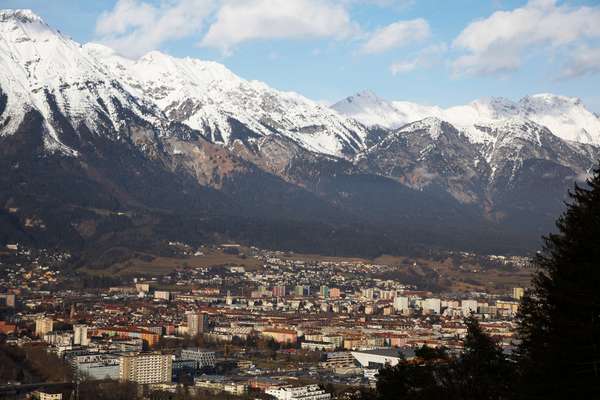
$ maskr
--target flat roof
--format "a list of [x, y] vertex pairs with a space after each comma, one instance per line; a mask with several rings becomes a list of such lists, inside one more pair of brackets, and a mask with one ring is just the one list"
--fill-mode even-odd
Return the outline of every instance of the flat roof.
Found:
[[378, 348], [380, 349], [362, 350], [352, 351], [352, 353], [359, 353], [379, 356], [392, 357], [400, 357], [400, 353], [404, 355], [404, 357], [409, 358], [414, 357], [415, 353], [413, 348]]

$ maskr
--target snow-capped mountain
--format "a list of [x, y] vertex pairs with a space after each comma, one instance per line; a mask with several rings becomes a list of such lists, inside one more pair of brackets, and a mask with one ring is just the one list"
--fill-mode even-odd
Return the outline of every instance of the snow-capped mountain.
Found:
[[526, 96], [519, 101], [519, 105], [520, 115], [532, 120], [541, 125], [545, 126], [556, 135], [564, 139], [581, 143], [600, 145], [600, 118], [586, 108], [582, 101], [577, 98], [547, 94], [538, 94], [531, 96]]
[[408, 124], [390, 134], [379, 143], [361, 154], [360, 163], [367, 169], [395, 179], [410, 187], [420, 190], [431, 188], [442, 188], [461, 203], [476, 203], [483, 199], [489, 171], [489, 166], [477, 146], [471, 143], [466, 136], [450, 124], [435, 117], [428, 118]]
[[5, 108], [0, 116], [1, 136], [14, 133], [29, 110], [34, 110], [42, 114], [45, 133], [43, 139], [47, 150], [73, 155], [77, 153], [67, 142], [57, 127], [59, 114], [70, 120], [75, 127], [84, 123], [93, 134], [113, 135], [115, 139], [128, 134], [134, 126], [146, 125], [163, 132], [167, 121], [153, 104], [133, 96], [103, 67], [85, 52], [80, 45], [49, 26], [39, 17], [28, 10], [0, 10], [0, 89], [7, 98]]
[[587, 144], [600, 145], [600, 118], [586, 108], [580, 99], [548, 94], [539, 94], [525, 97], [516, 102], [504, 98], [494, 97], [476, 100], [466, 105], [456, 106], [444, 109], [436, 106], [429, 106], [403, 101], [386, 101], [369, 92], [362, 92], [334, 104], [332, 108], [342, 114], [355, 119], [368, 126], [376, 126], [392, 129], [428, 117], [436, 117], [449, 122], [466, 133], [474, 143], [482, 143], [493, 139], [484, 133], [484, 130], [477, 127], [493, 127], [497, 124], [503, 125], [507, 120], [515, 119], [519, 120], [526, 119], [547, 127], [551, 132], [562, 139]]
[[362, 125], [296, 93], [277, 91], [258, 81], [247, 81], [235, 75], [221, 64], [188, 58], [178, 59], [156, 51], [149, 53], [137, 60], [122, 58], [109, 48], [96, 44], [80, 45], [49, 26], [39, 17], [28, 10], [5, 10], [0, 13], [0, 76], [3, 82], [2, 89], [9, 98], [4, 117], [13, 116], [6, 124], [5, 133], [14, 131], [24, 110], [37, 109], [45, 117], [48, 134], [46, 138], [48, 148], [73, 153], [59, 138], [52, 125], [52, 107], [48, 101], [49, 95], [60, 111], [77, 123], [84, 121], [93, 131], [100, 130], [97, 110], [107, 111], [112, 126], [117, 131], [124, 128], [124, 119], [118, 108], [131, 110], [136, 116], [159, 128], [165, 121], [163, 113], [172, 121], [181, 122], [199, 131], [213, 142], [229, 145], [237, 139], [249, 141], [265, 135], [276, 134], [291, 138], [308, 150], [336, 156], [351, 156], [363, 148], [367, 131]]
[[328, 108], [295, 93], [278, 91], [260, 82], [242, 79], [221, 64], [151, 52], [133, 61], [100, 44], [79, 45], [26, 10], [0, 10], [0, 169], [7, 172], [0, 175], [0, 223], [0, 242], [4, 238], [59, 238], [78, 243], [135, 239], [137, 247], [157, 237], [187, 241], [232, 235], [238, 240], [276, 247], [286, 243], [304, 251], [341, 246], [351, 251], [370, 242], [373, 253], [397, 249], [409, 240], [444, 245], [444, 239], [456, 244], [456, 226], [467, 227], [461, 243], [473, 243], [491, 231], [505, 233], [519, 224], [519, 235], [549, 225], [561, 209], [565, 191], [588, 172], [600, 155], [598, 119], [577, 100], [551, 95], [529, 96], [516, 103], [502, 98], [484, 99], [449, 109], [381, 99], [371, 92], [363, 92]]
[[221, 64], [189, 58], [176, 58], [154, 50], [137, 60], [131, 60], [121, 57], [107, 47], [95, 44], [84, 45], [85, 51], [108, 68], [138, 96], [150, 99], [172, 119], [186, 124], [202, 133], [213, 142], [230, 145], [237, 139], [246, 141], [273, 134], [283, 135], [294, 140], [308, 150], [335, 156], [350, 156], [363, 148], [367, 132], [365, 128], [351, 119], [341, 116], [336, 112], [296, 93], [276, 91], [260, 81], [247, 81], [237, 76]]

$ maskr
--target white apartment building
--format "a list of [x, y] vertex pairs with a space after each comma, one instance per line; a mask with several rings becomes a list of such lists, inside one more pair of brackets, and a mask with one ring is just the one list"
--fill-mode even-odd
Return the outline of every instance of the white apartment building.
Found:
[[198, 349], [182, 349], [179, 357], [183, 360], [194, 360], [197, 364], [196, 368], [201, 369], [205, 367], [214, 367], [216, 362], [216, 356], [214, 351], [209, 351]]
[[111, 379], [116, 380], [120, 378], [120, 361], [119, 356], [111, 354], [89, 354], [85, 355], [74, 356], [71, 362], [75, 370], [78, 377], [93, 380]]
[[41, 317], [36, 320], [35, 335], [41, 338], [46, 334], [53, 331], [53, 321], [51, 318]]
[[155, 299], [169, 301], [171, 297], [169, 291], [155, 291], [154, 293], [154, 297]]
[[40, 400], [62, 400], [62, 398], [63, 398], [61, 393], [49, 393], [38, 391], [34, 393], [35, 397]]
[[43, 335], [43, 339], [45, 342], [54, 346], [61, 347], [71, 346], [73, 342], [73, 336], [71, 332], [67, 332], [63, 331], [64, 332], [50, 332]]
[[399, 296], [394, 298], [394, 301], [393, 306], [395, 311], [400, 312], [405, 311], [409, 309], [409, 297]]
[[120, 363], [119, 378], [123, 381], [131, 381], [140, 384], [163, 383], [172, 381], [172, 356], [167, 354], [165, 355], [157, 353], [139, 353], [141, 354], [125, 355], [121, 356]]
[[423, 301], [422, 305], [423, 311], [427, 313], [431, 313], [440, 314], [441, 310], [441, 300], [438, 298], [428, 298]]
[[88, 329], [87, 325], [79, 324], [78, 324], [73, 325], [74, 338], [73, 343], [76, 345], [84, 346], [88, 346], [89, 344], [88, 333]]
[[298, 386], [300, 387], [286, 386], [266, 389], [265, 393], [274, 397], [278, 400], [327, 400], [331, 399], [331, 394], [324, 391], [318, 385], [312, 384], [314, 385]]
[[464, 316], [468, 316], [472, 313], [477, 313], [478, 309], [478, 304], [477, 300], [462, 300], [461, 302], [461, 306], [462, 312]]
[[333, 370], [341, 368], [352, 368], [356, 366], [356, 360], [350, 352], [331, 352], [326, 354], [326, 361], [321, 362], [320, 364], [322, 368], [329, 369]]

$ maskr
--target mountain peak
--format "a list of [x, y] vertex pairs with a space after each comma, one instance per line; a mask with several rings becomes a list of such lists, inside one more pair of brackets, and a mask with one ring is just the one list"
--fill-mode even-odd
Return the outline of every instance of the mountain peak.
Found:
[[44, 23], [41, 17], [40, 17], [31, 10], [29, 9], [4, 9], [0, 11], [0, 22], [4, 22], [14, 20], [23, 23], [32, 23], [36, 22], [40, 23]]
[[501, 118], [512, 117], [519, 114], [519, 104], [518, 104], [511, 100], [503, 97], [484, 97], [470, 103], [470, 106], [474, 108], [482, 117], [494, 119]]
[[443, 134], [444, 130], [451, 126], [451, 125], [437, 117], [430, 116], [414, 122], [400, 129], [401, 132], [407, 132], [426, 131], [430, 134], [431, 139], [436, 140]]
[[584, 106], [580, 98], [574, 97], [565, 96], [557, 95], [549, 93], [541, 93], [523, 97], [519, 102], [520, 104], [525, 106], [534, 105], [538, 107], [546, 106], [547, 107], [563, 107]]
[[365, 89], [357, 93], [353, 96], [351, 97], [360, 97], [365, 99], [376, 100], [382, 100], [375, 92], [369, 89]]
[[165, 60], [170, 60], [173, 58], [172, 57], [160, 51], [156, 50], [152, 50], [147, 53], [140, 58], [140, 60], [155, 62]]
[[369, 90], [363, 90], [332, 105], [331, 108], [341, 114], [354, 119], [368, 126], [378, 126], [388, 128], [397, 128], [412, 120], [407, 120], [406, 115], [397, 111], [392, 103], [381, 98], [373, 92]]

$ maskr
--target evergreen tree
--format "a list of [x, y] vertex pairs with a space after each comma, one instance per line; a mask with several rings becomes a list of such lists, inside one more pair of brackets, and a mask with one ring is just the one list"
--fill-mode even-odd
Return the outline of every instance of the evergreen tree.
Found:
[[465, 322], [467, 326], [467, 333], [464, 343], [464, 350], [460, 357], [456, 358], [450, 357], [444, 349], [432, 349], [425, 346], [415, 351], [416, 359], [410, 362], [402, 361], [394, 367], [386, 367], [380, 370], [377, 383], [377, 393], [378, 399], [400, 400], [404, 399], [417, 400], [439, 399], [454, 400], [499, 400], [508, 399], [512, 380], [512, 367], [505, 357], [501, 349], [481, 328], [477, 320], [469, 317]]
[[513, 368], [504, 355], [502, 349], [483, 331], [476, 318], [470, 317], [465, 320], [467, 327], [467, 333], [464, 344], [464, 350], [455, 369], [457, 374], [456, 381], [460, 382], [459, 386], [460, 392], [459, 399], [493, 399], [498, 400], [508, 398], [511, 390], [512, 374]]
[[518, 334], [521, 341], [517, 353], [520, 381], [517, 397], [525, 399], [600, 399], [600, 169], [596, 169], [585, 187], [575, 186], [574, 191], [569, 193], [571, 200], [565, 212], [557, 221], [558, 232], [545, 238], [543, 250], [535, 259], [536, 272], [533, 281], [533, 287], [522, 300], [518, 317]]
[[[446, 370], [450, 361], [446, 353], [433, 351], [425, 346], [417, 351], [426, 357], [416, 356], [415, 360], [407, 361], [402, 356], [399, 363], [394, 366], [386, 366], [379, 371], [376, 384], [377, 399], [382, 400], [431, 400], [443, 398], [452, 398], [445, 395], [446, 388], [442, 384], [441, 376], [446, 374]], [[437, 358], [436, 355], [440, 355], [444, 358]]]

